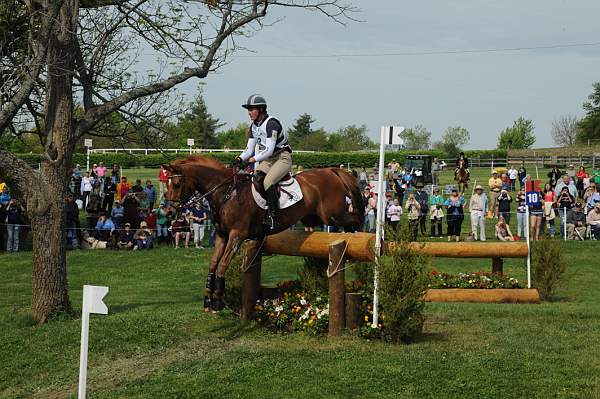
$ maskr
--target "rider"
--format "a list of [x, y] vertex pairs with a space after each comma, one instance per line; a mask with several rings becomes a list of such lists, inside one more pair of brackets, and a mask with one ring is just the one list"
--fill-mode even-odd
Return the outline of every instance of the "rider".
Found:
[[263, 184], [266, 194], [266, 198], [269, 211], [263, 223], [272, 229], [276, 229], [279, 207], [276, 191], [276, 185], [279, 180], [291, 171], [292, 162], [291, 155], [292, 151], [285, 133], [281, 124], [277, 119], [267, 114], [267, 103], [264, 97], [258, 94], [252, 94], [242, 106], [248, 110], [249, 117], [252, 121], [249, 130], [249, 136], [247, 146], [244, 152], [234, 159], [232, 164], [244, 169], [248, 164], [259, 162], [256, 172], [255, 179], [259, 173], [264, 177]]
[[456, 177], [461, 165], [461, 161], [464, 169], [466, 170], [468, 179], [470, 176], [470, 169], [469, 171], [470, 164], [468, 159], [465, 155], [464, 152], [460, 152], [458, 159], [456, 161], [455, 166], [454, 176]]

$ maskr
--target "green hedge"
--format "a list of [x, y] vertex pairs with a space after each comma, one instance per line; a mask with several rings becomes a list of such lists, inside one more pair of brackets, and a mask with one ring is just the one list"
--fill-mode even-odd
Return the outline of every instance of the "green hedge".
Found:
[[[337, 153], [324, 152], [316, 153], [293, 153], [294, 165], [301, 165], [306, 169], [319, 167], [345, 165], [349, 163], [353, 167], [373, 167], [377, 166], [379, 154], [376, 150], [372, 152], [359, 152]], [[177, 159], [184, 158], [188, 155], [184, 153], [174, 154], [151, 154], [147, 155], [123, 153], [95, 153], [90, 155], [90, 164], [104, 162], [107, 166], [115, 164], [128, 168], [135, 167], [158, 168], [160, 164]], [[413, 151], [407, 150], [393, 152], [386, 152], [385, 156], [386, 162], [396, 159], [400, 163], [404, 162], [407, 155], [416, 154], [425, 154], [440, 158], [446, 158], [445, 153], [439, 150]], [[466, 157], [501, 158], [506, 158], [506, 150], [484, 150], [482, 151], [465, 151]], [[215, 158], [224, 163], [228, 163], [236, 156], [237, 152], [227, 153], [208, 153], [204, 155]], [[41, 154], [16, 154], [32, 166], [36, 166], [40, 162]], [[85, 168], [86, 162], [86, 154], [78, 153], [73, 156], [72, 164], [81, 164]]]

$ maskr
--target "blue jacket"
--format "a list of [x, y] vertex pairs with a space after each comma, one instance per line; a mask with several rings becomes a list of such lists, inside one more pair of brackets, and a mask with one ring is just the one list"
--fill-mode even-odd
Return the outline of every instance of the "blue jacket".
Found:
[[115, 229], [115, 225], [113, 223], [111, 219], [106, 219], [104, 223], [103, 223], [99, 220], [96, 225], [96, 230], [113, 230]]
[[9, 193], [0, 193], [0, 203], [1, 203], [6, 206], [9, 202], [11, 198]]

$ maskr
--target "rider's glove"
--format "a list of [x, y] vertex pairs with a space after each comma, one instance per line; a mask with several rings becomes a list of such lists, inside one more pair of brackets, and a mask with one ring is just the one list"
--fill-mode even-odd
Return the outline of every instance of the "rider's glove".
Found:
[[240, 166], [243, 161], [241, 157], [237, 156], [231, 163], [231, 166], [234, 167], [236, 166], [241, 168]]
[[239, 169], [243, 171], [244, 170], [248, 167], [250, 163], [249, 162], [248, 160], [241, 160], [241, 162], [239, 164]]

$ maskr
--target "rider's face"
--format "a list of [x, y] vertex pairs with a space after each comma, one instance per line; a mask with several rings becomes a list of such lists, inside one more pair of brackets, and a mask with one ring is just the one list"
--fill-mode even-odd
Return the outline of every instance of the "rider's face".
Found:
[[250, 118], [252, 121], [256, 121], [259, 118], [260, 114], [260, 110], [257, 108], [248, 108], [248, 114]]

